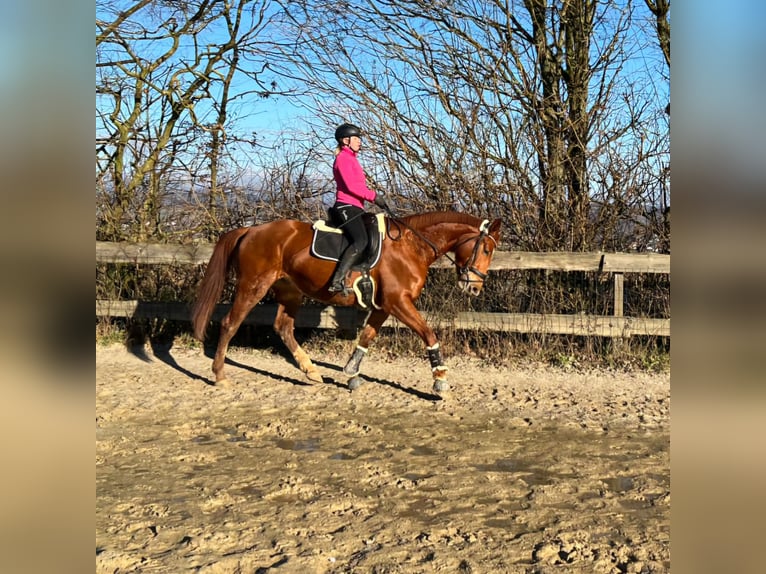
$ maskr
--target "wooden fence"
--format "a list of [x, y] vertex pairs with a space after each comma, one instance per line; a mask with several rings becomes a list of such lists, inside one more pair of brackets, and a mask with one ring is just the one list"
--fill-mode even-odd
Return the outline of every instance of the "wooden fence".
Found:
[[[623, 315], [624, 277], [626, 273], [670, 273], [670, 255], [650, 253], [608, 253], [522, 252], [496, 251], [489, 270], [523, 270], [580, 271], [609, 273], [613, 276], [614, 292], [613, 315], [505, 313], [462, 312], [449, 319], [425, 316], [433, 328], [477, 329], [495, 331], [614, 337], [628, 337], [633, 335], [670, 336], [670, 318], [627, 317]], [[96, 264], [112, 263], [135, 264], [206, 264], [212, 254], [213, 244], [194, 244], [184, 245], [96, 242]], [[96, 300], [96, 317], [164, 318], [175, 320], [189, 320], [189, 309], [186, 303]], [[355, 330], [364, 324], [366, 313], [362, 309], [313, 305], [307, 302], [296, 320], [296, 328], [336, 328]], [[245, 324], [272, 325], [276, 312], [276, 304], [259, 304], [250, 314]], [[217, 322], [228, 312], [229, 304], [218, 304], [212, 318]], [[432, 267], [449, 267], [451, 263], [442, 257]], [[399, 326], [400, 322], [390, 317], [383, 326]]]

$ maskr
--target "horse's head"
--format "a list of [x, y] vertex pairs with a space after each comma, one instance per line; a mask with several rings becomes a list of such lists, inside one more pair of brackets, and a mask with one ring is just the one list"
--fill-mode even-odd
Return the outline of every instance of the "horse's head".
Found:
[[458, 275], [458, 285], [461, 290], [475, 296], [480, 293], [487, 275], [493, 254], [499, 242], [501, 219], [495, 219], [490, 225], [489, 220], [484, 220], [479, 227], [478, 234], [469, 236], [464, 240], [458, 242], [455, 249], [455, 262]]

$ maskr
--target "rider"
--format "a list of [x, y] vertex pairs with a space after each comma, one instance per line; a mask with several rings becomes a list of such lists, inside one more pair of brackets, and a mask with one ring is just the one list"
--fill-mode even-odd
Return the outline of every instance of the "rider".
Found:
[[345, 122], [336, 128], [335, 138], [338, 143], [333, 169], [333, 175], [336, 185], [336, 201], [328, 211], [331, 221], [344, 232], [349, 241], [349, 245], [340, 258], [328, 290], [332, 292], [340, 292], [345, 290], [345, 277], [352, 266], [363, 253], [367, 247], [369, 239], [366, 227], [361, 217], [364, 212], [364, 201], [373, 202], [381, 208], [388, 210], [382, 191], [375, 192], [367, 187], [364, 172], [356, 156], [361, 148], [361, 131], [359, 127]]

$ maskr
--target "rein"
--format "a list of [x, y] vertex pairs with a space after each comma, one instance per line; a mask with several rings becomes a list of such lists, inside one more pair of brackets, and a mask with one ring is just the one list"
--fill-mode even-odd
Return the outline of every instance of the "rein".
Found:
[[[491, 238], [496, 247], [496, 242], [492, 236], [488, 233], [489, 220], [484, 219], [479, 227], [479, 234], [475, 237], [470, 237], [459, 243], [454, 246], [453, 251], [463, 244], [471, 240], [475, 239], [472, 256], [464, 266], [459, 266], [456, 260], [452, 258], [448, 252], [443, 254], [456, 267], [459, 275], [470, 272], [480, 277], [482, 282], [486, 279], [487, 274], [480, 271], [473, 266], [477, 258], [480, 241], [485, 236]], [[401, 225], [407, 228], [434, 250], [435, 255], [439, 257], [439, 250], [437, 246], [420, 232], [405, 222], [392, 216], [390, 220], [392, 224]], [[478, 282], [478, 281], [470, 279], [468, 281]]]
[[[427, 238], [420, 233], [419, 231], [400, 219], [391, 215], [390, 220], [392, 224], [396, 224], [398, 226], [403, 226], [407, 228], [411, 231], [420, 239], [433, 249], [436, 257], [440, 256], [439, 255], [439, 250], [437, 246]], [[450, 257], [448, 253], [444, 253], [452, 263], [455, 264], [455, 261]], [[392, 238], [392, 240], [397, 241], [399, 240], [399, 238], [395, 239]], [[401, 237], [401, 229], [399, 232], [399, 237]]]

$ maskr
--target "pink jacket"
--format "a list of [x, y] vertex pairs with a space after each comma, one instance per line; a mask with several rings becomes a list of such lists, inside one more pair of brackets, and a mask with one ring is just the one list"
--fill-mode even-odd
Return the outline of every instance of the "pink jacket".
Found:
[[376, 195], [374, 191], [369, 189], [366, 184], [365, 174], [354, 152], [349, 147], [345, 147], [337, 154], [333, 167], [333, 174], [337, 189], [336, 201], [364, 208], [363, 200], [371, 202], [375, 199]]

